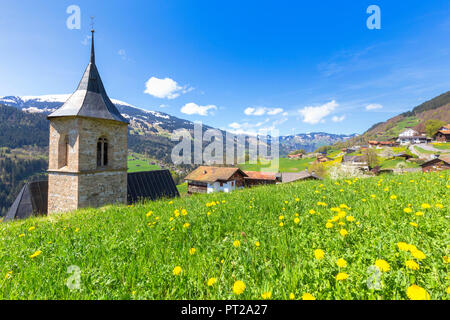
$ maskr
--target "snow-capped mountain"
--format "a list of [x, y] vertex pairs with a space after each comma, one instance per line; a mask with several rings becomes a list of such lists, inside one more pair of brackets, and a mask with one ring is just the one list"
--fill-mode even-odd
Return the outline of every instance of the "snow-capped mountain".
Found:
[[[119, 100], [111, 99], [123, 116], [129, 120], [131, 128], [136, 133], [145, 134], [170, 133], [177, 129], [184, 128], [191, 130], [193, 129], [193, 122], [175, 117], [162, 112], [145, 110]], [[40, 113], [49, 114], [63, 105], [66, 100], [70, 97], [70, 94], [56, 94], [54, 95], [30, 96], [8, 96], [0, 97], [0, 104], [15, 107], [29, 113]]]
[[[189, 130], [193, 130], [194, 123], [190, 121], [178, 118], [162, 112], [145, 110], [119, 100], [111, 99], [123, 116], [130, 120], [130, 133], [142, 136], [155, 135], [162, 135], [166, 136], [175, 130], [183, 128]], [[28, 96], [8, 96], [0, 97], [0, 104], [15, 107], [29, 113], [38, 113], [49, 114], [62, 106], [65, 101], [69, 98], [70, 94], [56, 94], [54, 95]], [[354, 136], [350, 135], [332, 134], [320, 132], [308, 133], [284, 136], [281, 136], [279, 141], [281, 154], [285, 154], [294, 150], [303, 149], [309, 152], [314, 150], [318, 147], [324, 145], [330, 145], [340, 141], [344, 141]], [[204, 130], [212, 127], [207, 126], [203, 126]]]

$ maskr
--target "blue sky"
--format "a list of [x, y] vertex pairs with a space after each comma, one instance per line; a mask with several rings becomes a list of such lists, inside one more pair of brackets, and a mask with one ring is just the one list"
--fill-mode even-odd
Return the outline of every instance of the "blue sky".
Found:
[[[149, 110], [155, 110], [220, 128], [242, 132], [252, 132], [275, 127], [282, 134], [321, 131], [333, 133], [361, 133], [376, 122], [382, 121], [449, 90], [450, 85], [450, 4], [447, 0], [419, 1], [186, 1], [24, 1], [0, 2], [0, 95], [39, 95], [71, 93], [76, 87], [89, 58], [89, 44], [90, 16], [95, 16], [96, 61], [109, 96]], [[369, 30], [366, 25], [368, 5], [377, 4], [381, 10], [381, 30]], [[81, 10], [81, 28], [72, 30], [66, 27], [68, 5], [78, 5]]]

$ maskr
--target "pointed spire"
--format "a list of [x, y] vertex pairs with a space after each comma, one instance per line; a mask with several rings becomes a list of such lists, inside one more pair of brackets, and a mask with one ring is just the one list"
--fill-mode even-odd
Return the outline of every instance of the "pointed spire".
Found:
[[95, 59], [94, 42], [94, 32], [95, 32], [93, 28], [91, 31], [92, 34], [91, 39], [91, 48], [90, 63], [96, 64], [95, 63]]

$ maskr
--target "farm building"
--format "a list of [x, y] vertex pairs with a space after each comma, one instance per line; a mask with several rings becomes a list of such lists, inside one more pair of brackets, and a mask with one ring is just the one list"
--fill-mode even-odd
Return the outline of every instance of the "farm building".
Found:
[[368, 165], [367, 160], [365, 156], [350, 156], [346, 155], [342, 157], [342, 165], [347, 166], [356, 167], [364, 170], [368, 170]]
[[398, 139], [395, 141], [397, 142], [401, 145], [416, 144], [426, 143], [431, 142], [431, 139], [427, 137], [423, 134], [421, 134], [415, 130], [411, 129], [412, 128], [407, 128], [399, 134]]
[[279, 174], [275, 173], [264, 172], [252, 171], [244, 171], [244, 173], [248, 176], [244, 178], [244, 182], [246, 187], [249, 187], [257, 185], [270, 184], [276, 184], [276, 183], [281, 181], [280, 176]]
[[436, 141], [441, 142], [449, 142], [450, 140], [450, 124], [446, 124], [448, 125], [442, 127], [433, 137]]
[[302, 153], [297, 153], [299, 154], [291, 154], [287, 156], [289, 159], [300, 159], [304, 156], [303, 155]]
[[281, 175], [281, 182], [284, 183], [288, 183], [303, 180], [307, 180], [322, 179], [313, 173], [309, 173], [306, 169], [305, 171], [297, 172], [282, 172]]
[[248, 175], [238, 168], [232, 167], [224, 167], [200, 166], [185, 177], [188, 184], [188, 194], [199, 193], [226, 192], [230, 192], [234, 190], [244, 188], [245, 182], [245, 178]]
[[450, 169], [450, 155], [444, 155], [446, 156], [441, 156], [438, 158], [433, 159], [422, 164], [421, 163], [422, 171], [425, 172], [441, 171]]

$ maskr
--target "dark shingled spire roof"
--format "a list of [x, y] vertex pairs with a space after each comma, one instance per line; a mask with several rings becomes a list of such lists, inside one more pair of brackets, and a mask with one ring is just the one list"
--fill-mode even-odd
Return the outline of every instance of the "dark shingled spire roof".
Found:
[[49, 115], [48, 118], [74, 116], [78, 116], [102, 119], [119, 121], [125, 123], [129, 123], [120, 113], [116, 107], [109, 98], [105, 90], [95, 63], [94, 40], [94, 30], [92, 30], [92, 40], [90, 61], [79, 84], [77, 89], [59, 109]]

